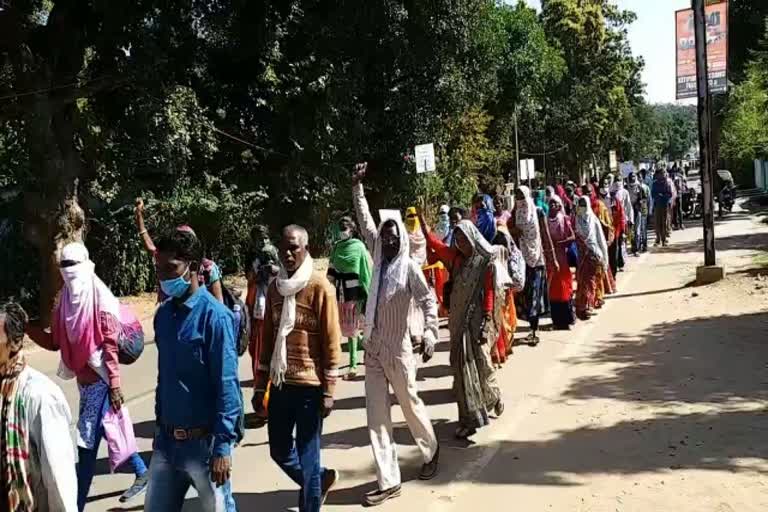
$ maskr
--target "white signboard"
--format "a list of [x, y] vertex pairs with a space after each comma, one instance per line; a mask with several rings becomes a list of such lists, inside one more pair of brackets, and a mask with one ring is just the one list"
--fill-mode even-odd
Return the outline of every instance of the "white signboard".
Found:
[[524, 160], [520, 160], [519, 165], [520, 174], [519, 179], [522, 181], [529, 180], [535, 178], [535, 159], [526, 159]]
[[401, 225], [403, 224], [402, 218], [401, 214], [399, 210], [385, 209], [380, 209], [379, 212], [380, 222], [382, 223], [388, 220], [394, 220]]
[[415, 157], [417, 168], [417, 172], [420, 173], [432, 172], [436, 171], [436, 164], [434, 148], [434, 144], [430, 143], [430, 144], [419, 145], [415, 147]]
[[630, 161], [631, 162], [625, 162], [621, 163], [619, 167], [620, 169], [621, 175], [626, 178], [627, 177], [631, 174], [636, 172], [636, 169], [634, 163]]
[[617, 154], [616, 151], [609, 151], [609, 167], [610, 171], [614, 172], [614, 171], [618, 170]]

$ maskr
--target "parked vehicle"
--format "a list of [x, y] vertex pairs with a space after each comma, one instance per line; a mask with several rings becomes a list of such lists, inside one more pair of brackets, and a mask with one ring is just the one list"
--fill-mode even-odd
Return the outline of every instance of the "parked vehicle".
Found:
[[694, 212], [698, 198], [697, 192], [693, 187], [689, 187], [682, 196], [682, 206], [683, 214], [685, 218], [693, 218]]
[[718, 204], [718, 214], [721, 218], [725, 211], [732, 212], [736, 196], [736, 190], [733, 178], [731, 172], [726, 170], [718, 170], [716, 179], [717, 185], [717, 191], [715, 198]]
[[691, 210], [690, 219], [700, 219], [703, 215], [703, 194], [700, 192], [696, 193], [696, 198], [694, 202], [693, 200], [693, 205]]

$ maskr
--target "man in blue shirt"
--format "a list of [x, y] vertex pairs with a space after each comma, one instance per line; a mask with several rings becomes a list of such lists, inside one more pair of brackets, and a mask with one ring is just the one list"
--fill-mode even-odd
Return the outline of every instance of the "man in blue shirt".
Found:
[[669, 224], [670, 205], [673, 199], [673, 193], [668, 178], [667, 172], [662, 167], [656, 170], [655, 177], [651, 191], [654, 207], [654, 214], [656, 238], [655, 246], [661, 245], [666, 246], [669, 240]]
[[242, 407], [237, 369], [238, 365], [234, 336], [234, 319], [232, 313], [204, 288], [199, 286], [197, 272], [201, 258], [201, 245], [193, 233], [175, 231], [158, 241], [155, 261], [157, 274], [162, 290], [169, 298], [158, 309], [154, 322], [158, 359], [158, 379], [155, 404], [157, 424], [145, 510], [151, 512], [179, 512], [190, 484], [196, 488], [203, 511], [225, 511], [230, 497], [231, 449], [236, 440], [236, 430]]

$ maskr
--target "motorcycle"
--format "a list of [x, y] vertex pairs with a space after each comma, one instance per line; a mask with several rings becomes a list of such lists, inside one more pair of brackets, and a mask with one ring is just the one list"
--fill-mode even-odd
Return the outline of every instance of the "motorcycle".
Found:
[[684, 217], [689, 219], [694, 218], [697, 200], [698, 200], [697, 193], [693, 188], [688, 188], [682, 196], [682, 208]]
[[734, 203], [734, 191], [731, 185], [727, 185], [727, 186], [723, 188], [718, 196], [717, 200], [718, 204], [718, 213], [720, 217], [723, 217], [725, 211], [731, 214], [733, 209]]
[[735, 202], [736, 191], [732, 174], [726, 170], [718, 170], [716, 174], [716, 182], [720, 185], [720, 189], [715, 198], [718, 204], [718, 213], [719, 217], [723, 217], [725, 211], [731, 213]]
[[700, 192], [696, 194], [696, 198], [692, 205], [690, 219], [700, 219], [703, 215], [703, 194]]

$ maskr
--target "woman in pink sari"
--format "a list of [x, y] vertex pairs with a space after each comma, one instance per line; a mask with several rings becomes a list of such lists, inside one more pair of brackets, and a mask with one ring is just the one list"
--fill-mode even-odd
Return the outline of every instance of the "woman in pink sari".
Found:
[[[124, 400], [121, 389], [120, 368], [118, 358], [118, 339], [121, 334], [120, 305], [117, 299], [95, 273], [95, 265], [89, 258], [88, 250], [82, 243], [70, 243], [63, 248], [60, 259], [60, 270], [65, 284], [54, 310], [52, 331], [33, 330], [28, 333], [36, 343], [49, 350], [60, 350], [61, 354], [58, 375], [65, 380], [76, 378], [80, 394], [79, 417], [77, 427], [78, 463], [77, 467], [78, 489], [78, 509], [83, 510], [94, 474], [99, 445], [104, 434], [102, 420], [110, 407], [116, 411], [121, 408]], [[147, 482], [147, 468], [139, 455], [135, 452], [128, 460], [136, 477], [134, 484], [121, 496], [120, 501], [125, 502], [146, 490]]]
[[564, 215], [564, 205], [559, 196], [553, 195], [549, 202], [548, 226], [554, 250], [557, 265], [550, 268], [549, 277], [549, 296], [553, 326], [557, 330], [568, 330], [575, 322], [573, 306], [573, 279], [567, 255], [567, 249], [575, 240], [575, 235], [569, 218]]

